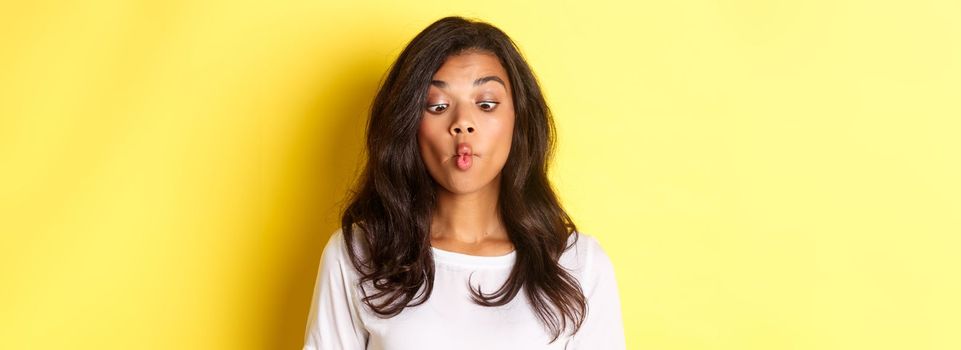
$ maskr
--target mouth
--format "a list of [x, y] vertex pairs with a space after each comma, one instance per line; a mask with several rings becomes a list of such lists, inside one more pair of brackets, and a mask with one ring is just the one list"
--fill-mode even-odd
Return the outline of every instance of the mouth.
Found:
[[456, 150], [456, 154], [452, 157], [455, 161], [456, 166], [461, 170], [467, 170], [471, 168], [475, 154], [473, 153], [472, 146], [466, 142], [462, 142], [457, 145]]
[[456, 167], [461, 170], [465, 171], [471, 168], [472, 166], [474, 155], [470, 154], [462, 154], [454, 157]]

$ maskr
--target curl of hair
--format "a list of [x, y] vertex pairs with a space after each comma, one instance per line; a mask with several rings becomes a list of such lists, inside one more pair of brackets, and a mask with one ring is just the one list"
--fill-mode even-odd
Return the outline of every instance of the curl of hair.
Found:
[[[420, 305], [430, 297], [435, 273], [430, 240], [430, 222], [435, 203], [435, 182], [426, 169], [419, 152], [417, 134], [431, 79], [448, 56], [475, 50], [495, 54], [509, 75], [516, 118], [509, 157], [502, 171], [498, 208], [516, 252], [515, 264], [503, 285], [490, 295], [470, 286], [473, 302], [493, 308], [507, 304], [524, 288], [527, 300], [555, 341], [568, 325], [573, 325], [572, 335], [580, 328], [586, 313], [586, 300], [578, 280], [559, 264], [561, 254], [575, 244], [566, 245], [571, 234], [577, 235], [576, 226], [562, 207], [548, 179], [548, 166], [552, 159], [556, 138], [552, 115], [533, 72], [511, 39], [498, 28], [480, 21], [452, 16], [437, 20], [412, 39], [389, 69], [371, 106], [366, 131], [366, 164], [346, 202], [341, 223], [351, 263], [362, 275], [357, 285], [363, 293], [363, 302], [380, 317], [394, 317], [406, 307]], [[370, 295], [365, 286], [369, 281], [374, 291]]]

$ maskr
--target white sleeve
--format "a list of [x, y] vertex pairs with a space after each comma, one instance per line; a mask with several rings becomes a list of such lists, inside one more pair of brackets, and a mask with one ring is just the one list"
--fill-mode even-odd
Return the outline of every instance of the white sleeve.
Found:
[[323, 251], [313, 295], [305, 333], [304, 350], [355, 350], [366, 349], [368, 333], [361, 319], [357, 295], [354, 290], [353, 274], [347, 273], [353, 269], [346, 251], [342, 233], [339, 229], [329, 239]]
[[575, 349], [612, 349], [621, 350], [626, 349], [626, 344], [622, 319], [621, 307], [613, 265], [609, 257], [594, 237], [590, 237], [586, 264], [584, 288], [588, 306], [587, 314], [581, 328], [572, 338]]

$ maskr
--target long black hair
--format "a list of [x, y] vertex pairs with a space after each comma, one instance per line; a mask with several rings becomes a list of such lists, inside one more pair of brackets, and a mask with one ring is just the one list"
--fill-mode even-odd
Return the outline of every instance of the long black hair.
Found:
[[[431, 215], [435, 205], [435, 182], [426, 169], [418, 148], [417, 133], [424, 109], [430, 82], [447, 57], [472, 50], [496, 54], [509, 76], [516, 117], [509, 156], [503, 168], [498, 203], [498, 209], [516, 251], [515, 265], [505, 283], [491, 295], [471, 288], [472, 299], [477, 304], [490, 307], [506, 305], [525, 287], [527, 299], [540, 320], [553, 336], [552, 342], [572, 323], [575, 334], [582, 324], [586, 311], [586, 300], [578, 280], [558, 263], [563, 252], [575, 244], [566, 245], [572, 234], [576, 244], [577, 228], [560, 204], [547, 176], [555, 145], [555, 131], [552, 115], [533, 72], [511, 39], [501, 30], [485, 22], [450, 15], [432, 23], [411, 40], [390, 68], [371, 106], [366, 133], [366, 165], [356, 185], [359, 189], [350, 191], [341, 222], [350, 260], [361, 276], [358, 286], [364, 293], [363, 302], [381, 317], [391, 317], [400, 313], [405, 307], [420, 305], [430, 297], [433, 285], [434, 269], [430, 238]], [[372, 282], [375, 293], [367, 294], [365, 282]], [[355, 245], [361, 247], [360, 253], [354, 250]]]

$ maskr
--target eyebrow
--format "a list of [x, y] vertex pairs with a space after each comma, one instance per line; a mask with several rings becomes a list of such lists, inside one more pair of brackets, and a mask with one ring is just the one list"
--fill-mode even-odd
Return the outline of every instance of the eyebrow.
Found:
[[[487, 76], [476, 79], [473, 83], [473, 86], [478, 86], [485, 83], [489, 81], [494, 81], [499, 83], [506, 88], [506, 83], [500, 78], [496, 76]], [[441, 88], [445, 88], [449, 85], [445, 82], [440, 80], [432, 80], [430, 84]]]

